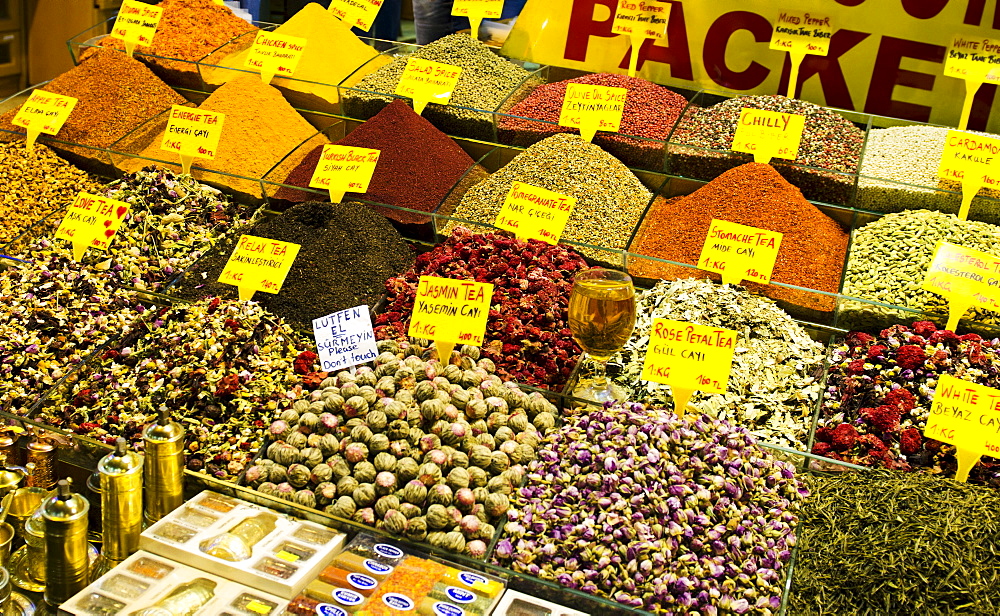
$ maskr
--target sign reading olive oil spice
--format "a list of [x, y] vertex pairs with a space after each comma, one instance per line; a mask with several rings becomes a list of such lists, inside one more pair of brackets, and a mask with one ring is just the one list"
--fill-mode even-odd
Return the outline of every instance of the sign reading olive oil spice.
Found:
[[302, 55], [307, 42], [305, 38], [284, 35], [261, 30], [257, 34], [245, 62], [245, 67], [259, 71], [263, 82], [267, 84], [276, 76], [288, 77], [292, 76]]
[[946, 52], [945, 59], [944, 76], [964, 79], [966, 92], [958, 126], [961, 131], [967, 128], [974, 97], [984, 82], [997, 83], [1000, 78], [993, 70], [1000, 67], [1000, 40], [978, 37], [954, 35]]
[[652, 0], [619, 0], [614, 16], [612, 27], [612, 32], [629, 36], [631, 43], [629, 75], [635, 77], [639, 54], [643, 41], [647, 39], [665, 39], [671, 5], [669, 3]]
[[753, 154], [755, 162], [768, 164], [772, 158], [779, 158], [793, 160], [798, 157], [798, 150], [805, 124], [805, 116], [750, 108], [743, 108], [741, 113], [731, 149], [735, 151]]
[[973, 200], [981, 188], [985, 186], [1000, 188], [1000, 140], [981, 135], [953, 130], [949, 130], [947, 136], [938, 171], [938, 176], [943, 179], [961, 182], [962, 190], [962, 201], [958, 216], [963, 220], [967, 219]]
[[309, 184], [310, 187], [329, 190], [330, 197], [332, 204], [341, 202], [346, 192], [366, 193], [379, 158], [380, 150], [359, 148], [349, 146], [325, 145], [321, 156]]
[[93, 247], [103, 251], [107, 250], [130, 208], [128, 203], [81, 191], [77, 196], [62, 220], [54, 237], [72, 242], [73, 258], [79, 262], [88, 248]]
[[774, 28], [769, 46], [770, 49], [788, 52], [791, 64], [787, 96], [789, 98], [795, 98], [800, 66], [806, 55], [828, 56], [833, 30], [829, 17], [798, 11], [781, 11], [778, 16], [777, 23]]
[[56, 135], [69, 117], [77, 102], [76, 98], [47, 92], [36, 89], [22, 105], [12, 120], [12, 124], [25, 128], [27, 133], [27, 141], [26, 146], [29, 152], [33, 151], [35, 143], [40, 133]]
[[161, 144], [162, 150], [179, 154], [182, 166], [182, 173], [189, 174], [194, 157], [213, 159], [221, 137], [225, 114], [207, 111], [173, 104]]
[[313, 329], [322, 371], [331, 372], [374, 360], [378, 354], [371, 319], [370, 308], [366, 305], [361, 305], [324, 316], [313, 320]]
[[618, 132], [628, 92], [626, 88], [591, 85], [585, 84], [568, 84], [559, 120], [559, 125], [579, 129], [582, 138], [588, 142], [592, 141], [597, 131]]
[[461, 67], [422, 59], [410, 56], [407, 61], [406, 67], [395, 90], [395, 94], [413, 99], [414, 109], [417, 114], [421, 114], [426, 105], [431, 102], [442, 105], [448, 104], [462, 71]]
[[438, 350], [439, 361], [446, 362], [457, 343], [478, 346], [483, 344], [494, 288], [494, 284], [463, 280], [455, 280], [430, 276], [420, 276], [408, 333], [412, 337], [433, 339]]
[[958, 467], [955, 480], [966, 481], [970, 471], [982, 455], [1000, 458], [1000, 391], [945, 374], [939, 377], [933, 400], [923, 433], [925, 437], [951, 444], [957, 448]]
[[352, 27], [356, 27], [364, 31], [369, 31], [383, 4], [383, 0], [332, 0], [329, 5], [329, 10], [339, 19]]
[[238, 286], [240, 301], [249, 301], [257, 290], [273, 294], [279, 293], [290, 269], [300, 249], [301, 245], [248, 235], [242, 235], [221, 274], [218, 282]]
[[454, 0], [451, 14], [454, 16], [467, 17], [470, 22], [470, 34], [473, 39], [478, 39], [478, 33], [483, 19], [500, 19], [503, 7], [503, 0]]
[[949, 302], [949, 316], [946, 329], [954, 331], [961, 317], [971, 308], [1000, 312], [1000, 258], [987, 253], [966, 248], [945, 242], [939, 242], [922, 286], [926, 290], [945, 297]]
[[546, 242], [553, 245], [557, 244], [576, 203], [576, 198], [524, 183], [515, 181], [507, 195], [494, 223], [499, 228], [514, 232], [517, 237], [523, 240], [534, 239]]
[[715, 394], [725, 393], [728, 383], [737, 337], [736, 331], [685, 322], [662, 319], [654, 319], [651, 327], [649, 344], [640, 379], [669, 385], [673, 396], [675, 412], [682, 416], [695, 390]]
[[769, 283], [784, 234], [721, 220], [713, 219], [710, 226], [698, 263], [699, 268], [721, 274], [723, 284], [737, 284], [743, 280], [748, 280], [765, 284]]
[[123, 0], [111, 32], [110, 37], [124, 41], [126, 53], [131, 57], [137, 45], [147, 46], [151, 45], [164, 9], [136, 0]]

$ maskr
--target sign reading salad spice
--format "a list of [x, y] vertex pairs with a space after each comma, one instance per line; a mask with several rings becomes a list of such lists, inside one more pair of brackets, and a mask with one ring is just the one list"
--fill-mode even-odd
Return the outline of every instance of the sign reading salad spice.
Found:
[[352, 27], [356, 27], [365, 32], [369, 31], [383, 4], [383, 0], [331, 0], [329, 7], [330, 12], [339, 19]]
[[313, 320], [313, 328], [322, 370], [327, 372], [331, 372], [374, 360], [378, 354], [371, 319], [370, 310], [367, 305], [361, 305], [324, 316]]
[[798, 150], [805, 124], [805, 116], [750, 108], [743, 108], [741, 113], [731, 149], [735, 151], [753, 154], [755, 162], [768, 164], [772, 158], [779, 158], [793, 160], [798, 157]]
[[557, 244], [576, 203], [576, 198], [527, 184], [515, 181], [507, 195], [494, 223], [499, 228], [514, 232], [517, 237], [523, 240], [534, 239], [546, 242], [553, 245]]
[[189, 174], [194, 157], [214, 159], [221, 136], [225, 115], [221, 113], [206, 111], [178, 105], [172, 105], [166, 129], [161, 144], [162, 150], [179, 154], [182, 166], [182, 173]]
[[417, 58], [410, 56], [407, 61], [406, 67], [395, 90], [395, 94], [413, 99], [414, 109], [417, 114], [421, 114], [426, 105], [431, 102], [442, 105], [448, 104], [462, 71], [460, 67]]
[[321, 156], [308, 186], [315, 188], [328, 189], [332, 203], [342, 202], [345, 192], [363, 193], [367, 191], [379, 158], [380, 150], [359, 148], [349, 146], [325, 145]]
[[430, 276], [420, 276], [408, 333], [410, 337], [433, 339], [438, 350], [439, 361], [446, 362], [457, 343], [478, 346], [483, 344], [494, 288], [494, 284], [463, 280], [455, 280]]
[[800, 66], [806, 55], [815, 55], [824, 56], [828, 55], [833, 32], [830, 17], [807, 12], [795, 11], [781, 11], [778, 15], [777, 23], [774, 27], [769, 47], [770, 49], [788, 52], [791, 64], [787, 98], [795, 98]]
[[26, 146], [29, 152], [33, 151], [35, 142], [41, 133], [54, 135], [59, 132], [75, 107], [78, 99], [36, 89], [22, 105], [12, 120], [12, 124], [25, 128], [27, 133], [27, 141]]
[[249, 301], [257, 290], [273, 294], [279, 293], [290, 269], [300, 249], [301, 245], [248, 235], [242, 235], [221, 274], [218, 282], [238, 286], [240, 301]]
[[973, 200], [982, 187], [1000, 187], [1000, 139], [954, 130], [948, 132], [937, 175], [943, 179], [961, 182], [962, 190], [962, 201], [958, 216], [963, 220], [967, 219]]
[[93, 247], [106, 252], [130, 208], [128, 203], [81, 191], [77, 196], [62, 220], [54, 237], [72, 242], [73, 258], [79, 262], [88, 248]]
[[680, 417], [683, 413], [695, 390], [713, 394], [726, 393], [737, 337], [736, 331], [690, 323], [657, 318], [653, 320], [648, 348], [640, 379], [668, 385], [671, 387], [675, 411]]
[[454, 16], [467, 17], [470, 22], [470, 34], [474, 39], [478, 39], [478, 33], [483, 19], [500, 19], [503, 8], [503, 0], [454, 0], [451, 14]]
[[944, 75], [965, 80], [965, 97], [958, 124], [959, 130], [965, 130], [968, 126], [973, 100], [980, 87], [986, 82], [1000, 82], [1000, 76], [993, 71], [1000, 66], [1000, 40], [978, 37], [955, 35], [948, 47], [945, 57]]
[[630, 36], [631, 45], [629, 69], [629, 76], [635, 76], [641, 46], [643, 41], [647, 39], [666, 39], [666, 33], [671, 7], [670, 3], [653, 0], [619, 0], [614, 15], [612, 26], [612, 33]]
[[559, 120], [559, 125], [579, 129], [583, 139], [591, 143], [598, 130], [609, 132], [618, 132], [628, 92], [626, 88], [579, 84], [568, 84]]
[[943, 373], [939, 378], [930, 410], [923, 433], [925, 437], [953, 445], [957, 448], [958, 468], [954, 479], [965, 482], [970, 471], [981, 456], [1000, 457], [1000, 390], [974, 383]]
[[137, 45], [147, 46], [151, 45], [164, 9], [136, 0], [123, 0], [111, 32], [110, 37], [124, 41], [126, 53], [131, 57]]
[[961, 317], [971, 308], [1000, 312], [1000, 258], [987, 253], [966, 248], [946, 242], [938, 242], [934, 256], [923, 283], [923, 289], [945, 297], [949, 302], [949, 316], [946, 329], [954, 331]]
[[784, 234], [721, 220], [713, 219], [710, 226], [698, 263], [699, 268], [721, 274], [723, 284], [737, 284], [743, 280], [748, 280], [765, 284], [769, 283]]
[[267, 84], [276, 76], [288, 77], [292, 76], [303, 53], [307, 40], [303, 38], [268, 32], [262, 30], [257, 33], [253, 44], [246, 58], [245, 67], [259, 71], [263, 82]]

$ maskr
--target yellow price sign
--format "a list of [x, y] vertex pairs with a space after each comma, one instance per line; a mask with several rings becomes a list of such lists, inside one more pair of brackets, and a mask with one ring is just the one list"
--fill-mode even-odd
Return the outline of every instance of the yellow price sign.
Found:
[[1000, 458], [1000, 390], [981, 385], [943, 373], [939, 378], [930, 410], [923, 433], [925, 437], [953, 445], [957, 448], [958, 468], [954, 479], [965, 482], [972, 468], [982, 455]]
[[769, 283], [780, 247], [783, 234], [776, 232], [721, 220], [712, 219], [698, 262], [698, 268], [721, 274], [723, 284], [737, 284], [743, 280], [748, 280], [765, 284]]
[[395, 94], [413, 99], [414, 111], [420, 115], [427, 104], [431, 102], [445, 106], [449, 103], [462, 71], [461, 67], [412, 57], [408, 58], [406, 67], [395, 90]]
[[57, 134], [67, 120], [77, 103], [78, 99], [36, 89], [21, 106], [12, 120], [12, 124], [25, 128], [27, 133], [27, 150], [33, 151], [35, 142], [41, 133], [53, 135]]
[[288, 77], [292, 76], [302, 55], [307, 42], [305, 38], [284, 35], [261, 30], [257, 34], [245, 62], [245, 67], [259, 71], [263, 82], [267, 84], [276, 76]]
[[246, 608], [256, 613], [261, 614], [266, 616], [271, 613], [273, 607], [255, 599], [246, 604]]
[[793, 160], [798, 157], [798, 150], [805, 124], [805, 116], [743, 107], [731, 149], [735, 151], [753, 154], [755, 162], [769, 163], [772, 158], [779, 158]]
[[983, 186], [995, 187], [1000, 185], [1000, 139], [950, 129], [947, 135], [937, 175], [941, 178], [960, 182], [962, 186], [962, 201], [958, 216], [963, 220], [967, 219], [973, 200]]
[[592, 141], [597, 131], [618, 132], [626, 101], [628, 90], [624, 88], [579, 84], [568, 84], [559, 119], [559, 125], [579, 129], [582, 138], [588, 142]]
[[332, 0], [329, 5], [329, 10], [339, 19], [352, 27], [356, 27], [365, 32], [369, 32], [383, 4], [383, 0]]
[[1000, 83], [1000, 76], [993, 74], [994, 69], [1000, 67], [1000, 40], [974, 36], [955, 35], [946, 51], [944, 75], [965, 80], [966, 93], [958, 127], [961, 131], [967, 128], [973, 101], [978, 90], [984, 82]]
[[795, 98], [800, 67], [806, 55], [828, 55], [833, 32], [830, 17], [802, 11], [783, 11], [779, 12], [769, 45], [769, 49], [788, 52], [791, 64], [787, 94], [788, 98]]
[[503, 8], [503, 0], [454, 0], [451, 13], [453, 16], [466, 17], [470, 20], [470, 34], [473, 39], [478, 39], [478, 33], [483, 19], [498, 19], [501, 17]]
[[222, 133], [225, 114], [176, 105], [172, 105], [166, 129], [161, 144], [162, 150], [179, 154], [182, 165], [182, 173], [186, 174], [190, 173], [191, 163], [195, 157], [201, 158], [214, 159]]
[[514, 181], [493, 224], [499, 228], [514, 232], [517, 237], [524, 240], [535, 239], [556, 245], [576, 203], [576, 198], [521, 182]]
[[138, 0], [123, 0], [111, 32], [110, 37], [119, 39], [124, 42], [127, 54], [131, 57], [137, 45], [147, 46], [151, 45], [164, 9], [160, 7], [147, 4]]
[[288, 562], [295, 562], [299, 560], [299, 556], [284, 550], [281, 550], [275, 554], [277, 557]]
[[972, 307], [1000, 313], [1000, 258], [985, 252], [970, 249], [946, 242], [938, 242], [933, 259], [923, 281], [922, 288], [946, 298], [949, 302], [949, 316], [946, 329], [954, 331], [961, 317]]
[[300, 249], [301, 245], [248, 235], [242, 235], [221, 274], [218, 282], [238, 286], [240, 301], [249, 301], [257, 290], [273, 294], [279, 293], [290, 269]]
[[619, 0], [613, 18], [612, 33], [630, 36], [631, 42], [629, 76], [636, 76], [639, 53], [642, 43], [645, 39], [665, 39], [671, 7], [669, 3], [652, 0]]
[[408, 332], [411, 337], [432, 339], [437, 347], [439, 360], [447, 364], [456, 343], [478, 346], [483, 344], [494, 288], [494, 284], [465, 280], [456, 280], [430, 276], [421, 276], [418, 283], [417, 292]]
[[71, 241], [74, 259], [80, 261], [88, 248], [93, 247], [106, 252], [111, 242], [117, 232], [130, 208], [128, 203], [81, 191], [76, 197], [56, 231], [55, 237]]
[[321, 156], [309, 184], [310, 187], [328, 189], [332, 203], [342, 202], [345, 192], [363, 193], [367, 191], [379, 158], [380, 150], [359, 148], [349, 146], [325, 145]]
[[669, 385], [673, 395], [675, 412], [682, 417], [694, 391], [715, 394], [726, 393], [737, 337], [737, 331], [691, 323], [658, 318], [653, 320], [648, 346], [640, 379], [653, 382]]

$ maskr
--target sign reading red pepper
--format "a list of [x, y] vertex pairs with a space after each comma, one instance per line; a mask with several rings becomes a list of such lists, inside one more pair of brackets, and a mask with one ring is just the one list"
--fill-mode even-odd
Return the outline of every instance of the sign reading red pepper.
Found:
[[777, 24], [774, 28], [769, 47], [770, 49], [788, 52], [791, 64], [787, 94], [787, 98], [795, 98], [800, 67], [806, 55], [815, 55], [824, 56], [828, 55], [833, 32], [833, 28], [829, 17], [801, 11], [783, 11], [779, 12]]
[[179, 154], [182, 166], [182, 174], [189, 174], [194, 157], [214, 159], [222, 133], [222, 129], [225, 118], [225, 114], [176, 105], [172, 105], [161, 145], [162, 150]]
[[982, 455], [1000, 458], [1000, 391], [946, 374], [939, 377], [930, 411], [923, 433], [925, 437], [956, 446], [958, 464], [955, 479], [962, 482], [967, 481], [969, 473]]
[[97, 195], [81, 192], [77, 196], [57, 230], [54, 237], [67, 240], [72, 243], [74, 260], [80, 261], [88, 248], [93, 247], [106, 252], [130, 207], [128, 203]]
[[455, 280], [430, 276], [420, 276], [415, 301], [408, 332], [408, 336], [434, 340], [440, 362], [447, 363], [456, 344], [479, 346], [483, 344], [494, 288], [494, 284], [463, 280]]
[[665, 39], [671, 7], [670, 3], [651, 0], [619, 0], [614, 15], [612, 27], [612, 32], [629, 36], [631, 42], [629, 76], [635, 77], [640, 49], [643, 42], [647, 39]]
[[78, 99], [36, 89], [21, 106], [10, 123], [26, 129], [27, 137], [26, 146], [29, 152], [33, 151], [35, 143], [40, 133], [54, 135], [58, 133], [74, 109]]

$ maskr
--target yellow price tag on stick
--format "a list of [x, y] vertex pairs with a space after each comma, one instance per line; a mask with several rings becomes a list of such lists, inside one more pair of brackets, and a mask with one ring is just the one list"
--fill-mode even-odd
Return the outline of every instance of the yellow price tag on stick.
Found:
[[54, 237], [71, 241], [74, 259], [79, 262], [88, 248], [93, 247], [103, 251], [107, 250], [130, 208], [128, 203], [81, 191], [77, 196], [62, 220]]
[[559, 119], [559, 125], [579, 129], [582, 138], [588, 142], [592, 141], [597, 131], [618, 132], [626, 101], [628, 90], [624, 88], [579, 84], [568, 84]]
[[395, 94], [413, 99], [414, 111], [419, 115], [430, 102], [442, 105], [446, 105], [450, 102], [451, 96], [462, 72], [461, 67], [421, 59], [412, 56], [408, 58], [406, 67], [395, 90]]
[[797, 83], [801, 65], [806, 55], [828, 56], [833, 30], [829, 17], [801, 11], [780, 11], [769, 45], [770, 49], [788, 52], [791, 64], [787, 94], [787, 98], [795, 98], [797, 91]]
[[958, 126], [961, 131], [967, 128], [974, 97], [984, 82], [996, 83], [1000, 81], [1000, 76], [992, 73], [1000, 64], [1000, 40], [976, 36], [954, 35], [946, 53], [944, 75], [964, 79], [966, 92]]
[[805, 116], [743, 107], [734, 137], [732, 147], [733, 151], [753, 154], [756, 163], [769, 163], [772, 158], [795, 160], [798, 155], [798, 150], [805, 124]]
[[240, 301], [249, 301], [257, 290], [273, 294], [279, 293], [290, 269], [300, 249], [301, 245], [248, 235], [242, 235], [221, 274], [218, 282], [238, 286]]
[[721, 274], [723, 284], [739, 284], [743, 279], [768, 285], [779, 250], [783, 234], [776, 232], [716, 219], [712, 219], [698, 263], [699, 268], [705, 270]]
[[971, 308], [1000, 312], [1000, 258], [985, 252], [970, 249], [946, 242], [938, 242], [933, 259], [923, 281], [922, 288], [946, 298], [949, 302], [949, 316], [946, 329], [954, 331], [961, 317]]
[[612, 26], [612, 33], [630, 36], [631, 42], [629, 76], [635, 77], [637, 70], [637, 65], [642, 42], [647, 39], [665, 39], [671, 7], [669, 3], [652, 0], [619, 0], [614, 15]]
[[577, 201], [574, 197], [551, 191], [521, 182], [515, 181], [507, 195], [494, 224], [499, 228], [514, 232], [517, 237], [522, 240], [535, 239], [556, 245]]
[[346, 24], [366, 32], [370, 31], [375, 20], [383, 4], [383, 0], [330, 0], [329, 11]]
[[123, 0], [115, 22], [112, 28], [110, 36], [123, 41], [125, 45], [126, 53], [131, 57], [137, 45], [147, 46], [151, 45], [164, 9], [136, 0]]
[[454, 0], [451, 14], [454, 16], [467, 17], [470, 22], [470, 34], [473, 39], [478, 39], [478, 33], [483, 19], [498, 19], [501, 17], [503, 8], [503, 0]]
[[494, 288], [494, 284], [463, 280], [455, 280], [430, 276], [420, 276], [408, 333], [411, 337], [432, 339], [437, 349], [439, 361], [447, 363], [456, 344], [483, 345]]
[[653, 320], [648, 346], [640, 379], [669, 385], [673, 396], [675, 412], [682, 417], [694, 391], [715, 394], [726, 393], [737, 337], [736, 331], [691, 323], [657, 318]]
[[288, 77], [292, 76], [302, 55], [307, 42], [305, 38], [283, 35], [262, 30], [257, 33], [253, 44], [246, 58], [245, 67], [259, 71], [263, 82], [267, 84], [276, 76]]
[[26, 146], [29, 152], [33, 150], [38, 137], [42, 133], [54, 135], [59, 132], [75, 107], [78, 99], [36, 89], [21, 106], [12, 120], [12, 124], [25, 128], [27, 133]]
[[1000, 458], [1000, 390], [974, 383], [943, 373], [939, 378], [930, 410], [923, 433], [925, 437], [954, 445], [957, 449], [958, 468], [955, 477], [956, 481], [967, 481], [969, 473], [982, 455]]
[[172, 105], [166, 129], [161, 144], [162, 150], [179, 154], [181, 161], [183, 174], [189, 174], [194, 157], [214, 159], [222, 133], [225, 114], [176, 105]]
[[342, 202], [345, 192], [363, 193], [367, 191], [379, 158], [380, 150], [359, 148], [336, 145], [325, 145], [321, 156], [308, 186], [315, 188], [328, 189], [332, 203]]
[[947, 135], [945, 144], [938, 170], [938, 177], [960, 182], [962, 187], [962, 201], [958, 216], [963, 220], [967, 219], [973, 200], [983, 186], [1000, 186], [1000, 139], [960, 131], [950, 130]]

